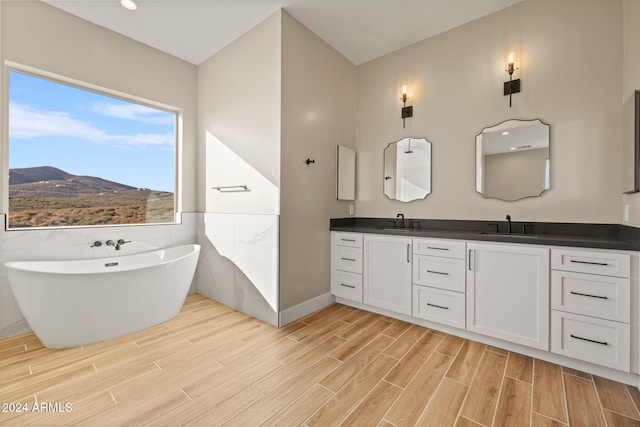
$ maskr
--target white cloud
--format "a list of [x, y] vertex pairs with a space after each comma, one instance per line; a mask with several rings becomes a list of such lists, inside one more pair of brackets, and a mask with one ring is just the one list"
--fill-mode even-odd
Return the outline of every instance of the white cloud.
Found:
[[111, 117], [136, 121], [144, 123], [153, 124], [170, 125], [174, 123], [174, 116], [173, 114], [158, 110], [138, 104], [122, 104], [100, 103], [95, 103], [90, 106], [91, 111], [107, 116]]
[[136, 134], [132, 135], [110, 134], [85, 121], [74, 118], [66, 112], [38, 110], [28, 106], [11, 102], [9, 109], [9, 132], [10, 138], [23, 139], [41, 137], [72, 137], [98, 143], [114, 143], [120, 145], [131, 146], [166, 145], [173, 146], [175, 139], [173, 133], [161, 134]]
[[108, 139], [108, 135], [103, 131], [94, 127], [88, 123], [73, 118], [68, 113], [55, 111], [40, 111], [24, 105], [14, 103], [10, 103], [9, 128], [11, 138], [31, 138], [43, 136], [71, 136], [84, 139], [103, 141]]

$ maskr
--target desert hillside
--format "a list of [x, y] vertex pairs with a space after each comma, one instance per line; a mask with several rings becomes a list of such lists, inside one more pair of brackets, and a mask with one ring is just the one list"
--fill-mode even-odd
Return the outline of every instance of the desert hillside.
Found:
[[80, 225], [157, 223], [172, 222], [174, 218], [174, 196], [172, 192], [156, 191], [145, 188], [138, 188], [96, 177], [74, 175], [50, 166], [9, 169], [9, 228]]

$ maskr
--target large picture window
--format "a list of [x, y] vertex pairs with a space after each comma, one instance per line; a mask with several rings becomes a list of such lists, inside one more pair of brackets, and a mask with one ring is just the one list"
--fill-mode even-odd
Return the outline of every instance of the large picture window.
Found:
[[12, 69], [8, 71], [9, 86], [8, 97], [8, 137], [9, 197], [7, 228], [58, 227], [121, 224], [175, 223], [177, 112], [153, 107], [82, 87]]

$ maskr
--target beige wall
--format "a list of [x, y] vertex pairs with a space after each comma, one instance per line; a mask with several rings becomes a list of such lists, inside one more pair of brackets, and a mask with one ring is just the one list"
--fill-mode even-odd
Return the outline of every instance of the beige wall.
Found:
[[[201, 187], [198, 195], [199, 208], [205, 212], [279, 214], [279, 198], [276, 190], [280, 187], [281, 115], [281, 13], [277, 12], [228, 46], [210, 58], [198, 67], [198, 140], [199, 152], [198, 159], [199, 183], [208, 183]], [[228, 182], [218, 169], [205, 165], [205, 159], [211, 155], [212, 142], [207, 143], [207, 132], [214, 136], [242, 162], [236, 169], [244, 168], [239, 177], [253, 174], [252, 191], [244, 194], [220, 194], [209, 187], [220, 185], [238, 185], [246, 182]], [[269, 182], [276, 191], [267, 191]], [[268, 200], [262, 197], [268, 192]]]
[[[619, 68], [622, 63], [622, 0], [526, 0], [511, 7], [372, 61], [358, 67], [357, 141], [358, 161], [356, 216], [389, 217], [401, 211], [409, 217], [493, 220], [510, 213], [515, 220], [619, 223], [621, 216], [621, 175], [620, 171], [622, 120], [621, 90], [622, 78]], [[520, 119], [540, 119], [551, 125], [551, 190], [541, 197], [512, 202], [485, 199], [475, 192], [474, 137], [485, 127], [515, 118]], [[407, 203], [388, 201], [382, 192], [382, 153], [386, 144], [406, 136], [425, 137], [433, 143], [432, 193], [424, 200]], [[502, 83], [509, 77], [504, 70], [507, 50], [515, 47], [520, 51], [522, 92], [513, 96], [513, 108], [508, 107], [508, 97], [502, 96]], [[400, 119], [401, 84], [409, 84], [410, 104], [414, 106], [414, 118], [407, 119], [405, 130]]]
[[[279, 309], [284, 310], [330, 291], [330, 242], [328, 230], [330, 217], [348, 216], [350, 202], [336, 201], [336, 148], [338, 144], [355, 149], [356, 67], [285, 12], [279, 11], [198, 67], [198, 97], [199, 182], [207, 184], [199, 194], [206, 202], [202, 208], [207, 212], [242, 214], [279, 214]], [[279, 197], [274, 210], [264, 209], [272, 203], [260, 199], [261, 190], [246, 194], [221, 196], [209, 188], [217, 171], [210, 167], [215, 161], [209, 155], [212, 142], [207, 133], [212, 134], [241, 159], [279, 188]], [[307, 158], [316, 160], [310, 166], [304, 162]], [[249, 205], [232, 200], [248, 200]], [[251, 176], [244, 171], [241, 176]]]
[[[336, 200], [336, 146], [340, 145], [355, 148], [355, 131], [356, 67], [350, 62], [284, 11], [282, 17], [282, 136], [280, 244], [280, 310], [286, 309], [330, 291], [330, 237], [328, 230], [330, 218], [348, 216], [350, 202]], [[306, 158], [314, 159], [315, 163], [305, 165]]]
[[[622, 99], [625, 117], [623, 139], [623, 160], [625, 174], [624, 181], [628, 183], [632, 178], [631, 172], [633, 167], [633, 138], [634, 90], [640, 90], [640, 24], [640, 3], [636, 0], [624, 0], [624, 33], [623, 80]], [[628, 206], [628, 218], [621, 218], [626, 225], [640, 226], [640, 193], [624, 195], [623, 204]], [[627, 183], [625, 190], [632, 188]]]
[[[1, 41], [2, 59], [11, 61], [109, 89], [118, 91], [181, 109], [183, 113], [183, 140], [181, 157], [182, 179], [181, 186], [183, 211], [190, 212], [196, 210], [196, 172], [194, 167], [196, 159], [195, 125], [196, 121], [196, 70], [195, 66], [130, 39], [78, 18], [38, 1], [22, 1], [18, 2], [2, 2]], [[6, 73], [2, 69], [3, 81]], [[8, 167], [5, 160], [3, 168]]]

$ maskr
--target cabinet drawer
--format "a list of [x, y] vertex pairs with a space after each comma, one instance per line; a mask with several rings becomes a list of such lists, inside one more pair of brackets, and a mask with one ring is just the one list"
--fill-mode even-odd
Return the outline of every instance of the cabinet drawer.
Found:
[[597, 317], [622, 322], [630, 322], [630, 279], [615, 277], [560, 271], [552, 271], [552, 308], [556, 310]]
[[359, 302], [363, 301], [362, 275], [358, 274], [340, 271], [334, 271], [333, 276], [333, 294], [339, 297]]
[[616, 369], [629, 372], [630, 368], [630, 326], [626, 324], [574, 314], [561, 312], [553, 310], [552, 315], [552, 339], [551, 348], [552, 352]]
[[552, 249], [551, 253], [552, 269], [613, 276], [620, 277], [630, 277], [630, 255], [624, 253], [592, 251], [586, 251], [558, 249]]
[[456, 259], [418, 255], [414, 255], [413, 262], [413, 283], [421, 285], [460, 292], [465, 292], [465, 261], [460, 259]]
[[334, 249], [334, 260], [333, 269], [344, 271], [355, 273], [362, 274], [363, 258], [362, 249], [358, 248], [335, 246]]
[[338, 232], [334, 232], [334, 245], [353, 247], [362, 248], [363, 246], [363, 235], [359, 233]]
[[414, 254], [421, 255], [426, 255], [442, 257], [462, 259], [464, 260], [466, 256], [466, 242], [453, 240], [439, 239], [429, 239], [415, 238], [413, 241]]
[[465, 329], [465, 295], [461, 293], [441, 290], [422, 286], [413, 285], [413, 316], [424, 319]]

